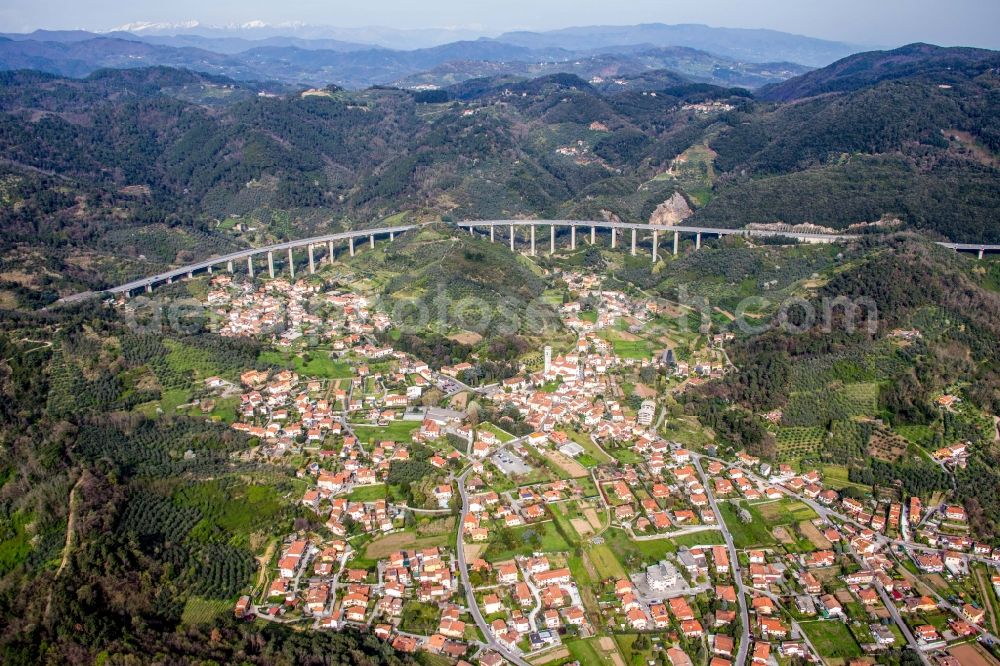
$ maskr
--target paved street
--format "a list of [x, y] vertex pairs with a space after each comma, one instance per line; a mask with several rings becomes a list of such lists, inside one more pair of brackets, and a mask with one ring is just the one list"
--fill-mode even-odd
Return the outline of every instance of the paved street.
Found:
[[701, 465], [701, 456], [697, 454], [692, 454], [692, 459], [705, 489], [711, 507], [722, 530], [728, 551], [732, 573], [737, 589], [737, 596], [742, 624], [740, 642], [734, 664], [738, 666], [745, 664], [750, 642], [750, 619], [746, 599], [747, 591], [744, 585], [736, 548], [729, 530], [725, 528], [725, 524], [717, 503], [714, 492]]
[[[469, 611], [486, 640], [489, 647], [511, 662], [519, 666], [531, 666], [523, 658], [509, 651], [497, 642], [480, 610], [469, 578], [468, 565], [465, 554], [464, 543], [464, 523], [460, 518], [456, 548], [456, 552], [461, 580], [466, 596], [466, 600]], [[462, 502], [462, 510], [460, 515], [464, 517], [469, 511], [469, 498], [465, 483], [466, 479], [472, 470], [471, 465], [456, 479]]]

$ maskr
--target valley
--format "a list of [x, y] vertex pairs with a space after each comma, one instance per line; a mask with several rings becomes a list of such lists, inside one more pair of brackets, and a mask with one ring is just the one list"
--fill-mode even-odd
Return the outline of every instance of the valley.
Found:
[[46, 31], [0, 35], [0, 620], [0, 662], [7, 664], [384, 664], [390, 666], [799, 666], [996, 666], [1000, 661], [1000, 158], [1000, 57], [995, 50], [914, 43], [882, 51], [769, 30], [647, 23], [472, 35], [474, 30], [337, 29], [291, 24], [277, 32], [262, 21], [217, 28], [129, 23], [128, 32]]

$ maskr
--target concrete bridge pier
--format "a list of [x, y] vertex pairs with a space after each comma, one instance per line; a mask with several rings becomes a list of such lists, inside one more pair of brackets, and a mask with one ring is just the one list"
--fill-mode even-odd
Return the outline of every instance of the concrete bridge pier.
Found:
[[635, 256], [636, 252], [636, 229], [632, 227], [631, 234], [631, 256]]
[[514, 253], [515, 247], [515, 229], [514, 225], [510, 225], [510, 251]]
[[616, 247], [616, 228], [612, 227], [611, 230], [611, 249], [615, 249]]
[[984, 257], [984, 248], [983, 250], [982, 248], [978, 250], [978, 260], [982, 260]]
[[273, 257], [273, 252], [269, 251], [267, 254], [268, 268], [269, 277], [273, 280], [275, 276]]
[[213, 274], [213, 266], [209, 265], [207, 268], [207, 271], [209, 275]]
[[152, 285], [147, 283], [145, 286], [145, 290], [147, 293], [151, 293], [152, 291]]
[[253, 264], [252, 255], [248, 255], [247, 257], [248, 273], [249, 277], [254, 278], [254, 271]]
[[532, 224], [530, 227], [530, 252], [531, 256], [536, 256], [536, 235], [535, 231], [537, 226]]
[[696, 250], [700, 249], [701, 245], [702, 236], [700, 232], [696, 234]]
[[349, 246], [350, 256], [353, 257], [355, 256], [354, 237], [350, 237], [349, 240]]
[[227, 262], [227, 269], [229, 273], [233, 273], [234, 271], [233, 263], [231, 260]]
[[192, 279], [193, 277], [193, 271], [188, 271], [187, 275], [188, 279]]
[[555, 255], [555, 243], [556, 229], [555, 225], [550, 225], [550, 255]]
[[172, 277], [168, 277], [166, 280], [167, 285], [172, 284], [173, 279]]
[[369, 240], [370, 248], [373, 249], [375, 248], [375, 238], [374, 234], [373, 234], [369, 236]]
[[[495, 242], [495, 225], [490, 225], [490, 239], [491, 243]], [[390, 237], [390, 240], [392, 240], [392, 237]]]
[[590, 242], [592, 246], [596, 243], [596, 228], [593, 226], [591, 226], [590, 233]]
[[675, 231], [674, 233], [673, 246], [673, 255], [677, 256], [679, 245], [679, 232]]
[[396, 232], [390, 231], [389, 234], [389, 238], [390, 242], [394, 241], [394, 233]]
[[287, 251], [288, 255], [288, 260], [290, 275], [290, 277], [294, 279], [295, 275], [295, 269], [294, 264], [293, 251], [290, 246]]
[[658, 230], [654, 229], [653, 232], [652, 248], [652, 252], [653, 264], [658, 260]]
[[334, 262], [333, 241], [327, 241], [327, 253], [328, 262], [331, 266]]
[[313, 244], [309, 244], [307, 247], [308, 252], [309, 266], [309, 273], [314, 275], [315, 271], [315, 267], [314, 254]]
[[576, 247], [576, 225], [571, 225], [571, 250], [575, 251]]

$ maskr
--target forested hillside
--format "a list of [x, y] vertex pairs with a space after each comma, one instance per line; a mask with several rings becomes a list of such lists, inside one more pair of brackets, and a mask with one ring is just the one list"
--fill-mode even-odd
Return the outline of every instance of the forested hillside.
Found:
[[[787, 310], [791, 327], [774, 327], [761, 334], [741, 337], [730, 351], [739, 370], [722, 381], [706, 384], [687, 406], [728, 438], [735, 439], [757, 454], [779, 460], [803, 456], [811, 463], [847, 466], [851, 480], [920, 495], [952, 489], [952, 481], [927, 453], [956, 442], [967, 442], [973, 452], [969, 466], [956, 471], [956, 496], [966, 505], [974, 531], [982, 538], [995, 538], [1000, 507], [995, 470], [1000, 462], [997, 434], [991, 415], [1000, 410], [1000, 375], [997, 368], [1000, 313], [1000, 294], [977, 285], [982, 274], [969, 271], [969, 260], [902, 234], [888, 239], [888, 245], [861, 244], [843, 258], [844, 270], [833, 271], [806, 295], [816, 319], [807, 320], [801, 307]], [[859, 305], [856, 313], [839, 306], [826, 311], [822, 301], [838, 297]], [[936, 399], [947, 393], [964, 396], [961, 406], [946, 408]], [[776, 425], [768, 425], [758, 415], [769, 412], [777, 415]]]
[[[427, 93], [376, 87], [355, 93], [333, 88], [299, 93], [276, 87], [266, 94], [247, 84], [171, 69], [104, 71], [79, 81], [28, 72], [4, 73], [0, 90], [0, 128], [3, 255], [0, 288], [7, 305], [38, 305], [70, 292], [102, 287], [179, 262], [247, 245], [399, 219], [419, 220], [545, 216], [675, 222], [687, 218], [709, 225], [738, 226], [753, 222], [810, 223], [837, 229], [888, 219], [953, 240], [998, 241], [998, 82], [990, 52], [943, 49], [931, 54], [950, 73], [946, 85], [916, 66], [891, 65], [904, 58], [897, 52], [865, 55], [797, 79], [798, 94], [824, 92], [823, 76], [840, 81], [852, 71], [848, 89], [784, 104], [760, 100], [744, 89], [685, 83], [667, 71], [593, 85], [568, 73], [526, 80], [504, 76], [475, 80]], [[45, 273], [22, 269], [44, 264]]]

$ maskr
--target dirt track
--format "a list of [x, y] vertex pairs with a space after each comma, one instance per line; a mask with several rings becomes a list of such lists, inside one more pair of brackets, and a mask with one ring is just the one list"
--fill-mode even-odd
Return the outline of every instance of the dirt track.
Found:
[[604, 636], [599, 639], [598, 645], [610, 658], [613, 663], [617, 666], [626, 666], [622, 656], [619, 652], [616, 644], [613, 638], [606, 636]]
[[974, 643], [966, 643], [951, 648], [947, 651], [953, 656], [957, 658], [962, 666], [998, 666], [999, 662], [978, 645]]
[[582, 538], [586, 538], [594, 533], [594, 530], [589, 522], [586, 520], [578, 518], [570, 519], [570, 522], [574, 529]]
[[594, 530], [600, 530], [602, 527], [602, 522], [596, 510], [591, 507], [589, 507], [583, 510], [583, 514]]
[[536, 664], [541, 664], [569, 658], [571, 654], [567, 648], [563, 646], [555, 650], [543, 652], [543, 653], [531, 659], [531, 663]]
[[991, 628], [995, 634], [998, 630], [998, 620], [995, 609], [992, 603], [992, 597], [990, 588], [992, 584], [990, 580], [986, 578], [986, 575], [983, 570], [977, 567], [974, 574], [977, 585], [985, 607]]
[[556, 451], [548, 451], [546, 456], [551, 462], [561, 469], [568, 475], [575, 478], [588, 475], [587, 469], [577, 462]]
[[815, 546], [820, 550], [824, 550], [832, 548], [831, 542], [822, 534], [818, 528], [809, 521], [803, 521], [799, 523], [799, 528], [803, 535]]

